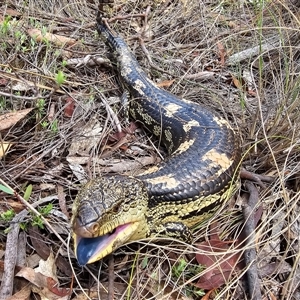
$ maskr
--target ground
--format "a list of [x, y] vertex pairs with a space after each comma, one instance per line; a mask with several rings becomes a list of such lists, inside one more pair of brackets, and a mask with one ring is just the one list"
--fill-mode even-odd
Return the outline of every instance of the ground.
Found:
[[[244, 274], [251, 266], [238, 261], [245, 249], [254, 248], [261, 295], [254, 299], [300, 299], [299, 239], [300, 235], [299, 177], [300, 173], [300, 76], [300, 18], [298, 1], [192, 1], [178, 0], [134, 1], [117, 0], [107, 12], [111, 19], [110, 26], [125, 39], [145, 71], [156, 84], [180, 97], [200, 103], [226, 118], [239, 136], [243, 156], [242, 167], [268, 180], [262, 184], [252, 183], [242, 177], [240, 189], [209, 223], [202, 224], [195, 230], [193, 246], [176, 241], [155, 243], [150, 241], [134, 243], [119, 249], [112, 256], [84, 268], [78, 265], [72, 253], [72, 241], [69, 237], [72, 205], [78, 191], [86, 180], [110, 172], [134, 175], [159, 161], [165, 154], [142, 128], [126, 121], [121, 112], [120, 98], [123, 92], [108, 51], [95, 30], [96, 1], [42, 1], [38, 0], [18, 1], [9, 0], [0, 6], [0, 156], [1, 280], [0, 299], [35, 299], [44, 295], [44, 299], [101, 299], [146, 299], [248, 299], [248, 277]], [[242, 245], [244, 219], [242, 212], [247, 206], [249, 191], [257, 210], [252, 218], [256, 227], [255, 234]], [[209, 256], [208, 239], [214, 246], [214, 260]]]

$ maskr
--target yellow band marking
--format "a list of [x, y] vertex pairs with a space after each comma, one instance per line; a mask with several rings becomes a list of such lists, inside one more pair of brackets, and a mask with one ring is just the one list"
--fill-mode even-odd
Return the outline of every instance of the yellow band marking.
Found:
[[198, 127], [200, 125], [198, 121], [194, 120], [192, 120], [187, 123], [183, 125], [183, 128], [185, 132], [188, 132], [191, 128], [191, 127], [195, 126], [193, 127]]
[[174, 153], [175, 154], [180, 154], [186, 151], [187, 150], [192, 146], [190, 145], [193, 145], [195, 141], [195, 139], [190, 139], [190, 140], [183, 142]]
[[201, 158], [203, 161], [207, 160], [211, 160], [212, 161], [212, 165], [219, 166], [221, 166], [221, 173], [228, 169], [233, 163], [233, 161], [229, 159], [225, 153], [220, 153], [215, 150], [216, 149], [211, 149]]
[[134, 83], [133, 88], [137, 91], [142, 95], [144, 95], [144, 90], [142, 90], [146, 88], [145, 84], [141, 81], [142, 80], [137, 79]]
[[147, 179], [147, 181], [151, 183], [152, 184], [158, 184], [163, 183], [165, 187], [171, 189], [177, 187], [178, 183], [178, 182], [173, 176], [175, 175], [171, 174], [168, 174], [170, 175], [165, 175], [154, 178]]
[[222, 118], [220, 118], [216, 116], [214, 116], [213, 119], [218, 125], [222, 127], [223, 126], [225, 125], [226, 127], [232, 130], [233, 130], [229, 123], [224, 119]]
[[148, 169], [144, 172], [143, 171], [142, 175], [149, 174], [153, 173], [161, 169], [161, 167], [155, 166], [152, 167]]
[[170, 103], [172, 104], [168, 104], [165, 108], [166, 112], [165, 115], [168, 117], [173, 117], [176, 112], [182, 108], [182, 107], [176, 104]]

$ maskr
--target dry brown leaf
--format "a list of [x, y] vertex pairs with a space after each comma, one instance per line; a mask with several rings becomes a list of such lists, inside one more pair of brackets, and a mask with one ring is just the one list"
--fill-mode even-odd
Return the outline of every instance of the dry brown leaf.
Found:
[[215, 289], [213, 289], [209, 291], [200, 299], [203, 300], [209, 300], [210, 298], [211, 293], [214, 292]]
[[230, 21], [227, 23], [229, 28], [238, 28], [238, 26], [234, 21]]
[[[72, 271], [69, 264], [65, 258], [60, 255], [58, 255], [54, 261], [53, 256], [53, 255], [50, 248], [41, 237], [41, 235], [38, 228], [36, 227], [29, 227], [28, 229], [31, 242], [38, 255], [43, 259], [39, 261], [40, 268], [41, 268], [44, 263], [47, 266], [42, 268], [45, 269], [53, 269], [50, 274], [46, 274], [45, 271], [40, 271], [42, 274], [55, 279], [56, 267], [57, 266], [60, 270], [62, 272], [68, 276], [72, 276]], [[36, 271], [39, 271], [37, 268]]]
[[65, 300], [69, 299], [70, 290], [65, 288], [58, 288], [57, 286], [57, 282], [55, 281], [51, 278], [47, 278], [47, 286], [43, 288], [39, 288], [35, 286], [32, 286], [32, 291], [40, 295], [42, 300]]
[[64, 60], [67, 60], [72, 58], [73, 56], [73, 52], [71, 51], [66, 50], [62, 49], [61, 48], [60, 54]]
[[70, 97], [68, 97], [65, 99], [66, 105], [64, 109], [64, 116], [70, 118], [73, 116], [74, 111], [75, 107], [75, 103], [74, 98]]
[[15, 112], [6, 113], [6, 114], [0, 116], [0, 131], [3, 130], [7, 129], [14, 125], [20, 120], [25, 117], [28, 113], [32, 111], [33, 108], [29, 108], [29, 109], [20, 110]]
[[39, 272], [37, 272], [33, 269], [28, 267], [23, 267], [16, 275], [16, 276], [25, 278], [27, 280], [31, 283], [32, 283], [31, 288], [33, 292], [38, 293], [41, 297], [43, 299], [68, 299], [68, 296], [70, 292], [70, 290], [65, 288], [58, 288], [58, 282], [52, 278], [44, 275]]
[[58, 184], [57, 186], [57, 190], [59, 202], [59, 204], [61, 211], [65, 214], [68, 219], [70, 218], [70, 215], [67, 209], [66, 200], [66, 195], [65, 193], [62, 185]]
[[237, 88], [242, 91], [246, 91], [248, 94], [248, 95], [252, 96], [256, 96], [256, 92], [250, 89], [249, 88], [247, 82], [243, 79], [245, 78], [239, 78], [241, 79], [236, 78], [233, 74], [232, 76], [231, 74], [232, 82], [236, 88]]
[[[8, 7], [5, 11], [5, 15], [7, 16], [7, 15], [15, 17], [20, 16], [21, 16], [21, 13], [13, 9], [9, 8]], [[1, 13], [3, 13], [3, 10], [0, 10]]]
[[176, 80], [172, 79], [174, 80], [167, 80], [160, 82], [156, 84], [158, 87], [167, 87], [171, 86], [174, 82]]
[[9, 150], [12, 144], [8, 142], [0, 142], [0, 159], [5, 156], [5, 155]]
[[271, 300], [277, 300], [277, 296], [276, 298], [275, 296], [270, 290], [269, 295]]
[[24, 267], [15, 275], [18, 277], [22, 277], [24, 278], [38, 287], [43, 287], [47, 286], [47, 277], [43, 275], [40, 273], [35, 272], [34, 269], [28, 267]]
[[196, 259], [198, 263], [205, 266], [208, 270], [199, 280], [195, 285], [196, 286], [203, 289], [208, 290], [214, 289], [219, 287], [225, 283], [234, 271], [239, 269], [238, 261], [240, 257], [239, 253], [232, 254], [230, 250], [228, 254], [222, 254], [229, 250], [228, 242], [217, 240], [209, 240], [211, 241], [201, 243], [197, 245], [197, 248], [203, 251], [210, 251], [207, 253], [200, 253], [196, 254]]
[[243, 85], [241, 81], [233, 75], [232, 76], [232, 81], [235, 87], [241, 90], [245, 90], [243, 88]]
[[248, 91], [247, 91], [250, 96], [256, 97], [257, 95], [257, 94], [254, 90], [248, 89]]
[[24, 209], [24, 205], [21, 203], [14, 200], [16, 199], [13, 199], [6, 197], [4, 201], [4, 199], [2, 200], [1, 198], [0, 202], [0, 206], [6, 207], [10, 207], [11, 208], [17, 213], [18, 213]]
[[68, 37], [50, 33], [41, 34], [43, 33], [39, 30], [37, 29], [28, 29], [27, 31], [30, 36], [31, 37], [35, 39], [36, 41], [41, 42], [44, 40], [46, 40], [53, 43], [57, 45], [57, 46], [68, 45], [70, 46], [75, 44], [77, 41], [76, 39], [70, 38]]
[[[95, 299], [108, 300], [112, 298], [110, 297], [109, 296], [108, 291], [109, 287], [108, 286], [108, 282], [101, 282], [101, 285], [98, 287], [91, 287], [89, 291], [89, 295], [90, 299]], [[127, 288], [128, 284], [125, 282], [114, 282], [114, 295], [113, 299], [121, 299], [125, 292]], [[87, 298], [86, 294], [78, 292], [77, 296], [74, 297], [73, 300], [86, 300]], [[140, 298], [143, 299], [145, 298]]]
[[56, 185], [51, 183], [41, 183], [39, 186], [40, 190], [43, 191], [47, 190], [50, 191], [54, 191], [56, 189]]
[[222, 67], [223, 66], [225, 65], [225, 59], [227, 55], [224, 45], [220, 42], [217, 42], [218, 51], [220, 59], [220, 63]]
[[[0, 86], [1, 86], [5, 87], [8, 83], [8, 80], [4, 78], [0, 78]], [[1, 23], [1, 18], [0, 21]]]
[[28, 284], [25, 286], [19, 291], [13, 295], [6, 299], [7, 300], [23, 300], [30, 299], [29, 297], [31, 293], [32, 287], [32, 285], [30, 284]]

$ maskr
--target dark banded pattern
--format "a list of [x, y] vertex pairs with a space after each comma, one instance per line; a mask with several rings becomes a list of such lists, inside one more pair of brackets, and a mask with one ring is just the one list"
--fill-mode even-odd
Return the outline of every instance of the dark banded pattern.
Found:
[[223, 203], [227, 201], [235, 190], [237, 185], [236, 181], [240, 162], [240, 151], [238, 138], [227, 121], [203, 106], [177, 97], [170, 93], [157, 87], [141, 68], [125, 42], [121, 37], [108, 28], [101, 15], [97, 16], [97, 30], [112, 51], [121, 78], [131, 95], [129, 111], [132, 118], [143, 123], [145, 127], [159, 139], [169, 152], [168, 158], [158, 165], [149, 169], [137, 177], [115, 176], [105, 176], [91, 181], [78, 195], [74, 204], [72, 221], [77, 258], [81, 264], [90, 263], [103, 257], [125, 243], [147, 237], [162, 236], [176, 237], [188, 241], [191, 237], [190, 228], [210, 216]]

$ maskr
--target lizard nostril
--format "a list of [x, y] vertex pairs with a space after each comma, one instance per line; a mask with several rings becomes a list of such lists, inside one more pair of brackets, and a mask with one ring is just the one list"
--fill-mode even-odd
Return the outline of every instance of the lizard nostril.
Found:
[[99, 224], [97, 223], [95, 223], [90, 226], [90, 231], [94, 234], [98, 232], [99, 230]]

